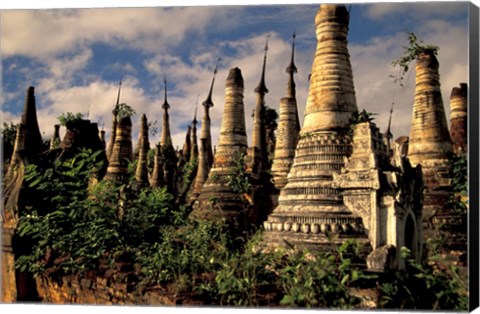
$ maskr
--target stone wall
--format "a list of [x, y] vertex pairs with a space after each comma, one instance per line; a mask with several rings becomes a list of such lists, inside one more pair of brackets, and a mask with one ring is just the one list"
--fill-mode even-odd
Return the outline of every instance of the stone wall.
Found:
[[118, 273], [116, 274], [107, 274], [107, 276], [90, 277], [78, 278], [80, 277], [66, 276], [58, 279], [54, 279], [47, 277], [37, 277], [36, 282], [38, 292], [42, 302], [56, 304], [88, 304], [111, 305], [165, 305], [170, 306], [176, 304], [175, 296], [167, 295], [159, 290], [144, 290], [140, 289], [134, 284], [128, 282], [128, 274], [124, 273]]

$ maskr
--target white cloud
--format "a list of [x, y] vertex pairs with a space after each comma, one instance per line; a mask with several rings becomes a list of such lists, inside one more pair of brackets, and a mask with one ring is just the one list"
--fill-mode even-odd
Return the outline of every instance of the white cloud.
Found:
[[235, 21], [236, 17], [223, 7], [208, 8], [204, 7], [177, 7], [173, 8], [119, 8], [94, 9], [32, 10], [14, 10], [2, 12], [2, 26], [0, 30], [2, 40], [1, 55], [6, 57], [18, 54], [40, 59], [79, 49], [96, 42], [108, 43], [114, 47], [132, 47], [146, 51], [152, 52], [174, 48], [185, 39], [186, 35], [191, 32], [199, 35], [208, 27], [221, 26], [228, 29], [228, 21]]
[[[246, 34], [240, 39], [218, 41], [213, 45], [201, 45], [209, 28], [224, 31], [241, 25], [243, 17], [239, 8], [227, 12], [225, 8], [197, 8], [141, 9], [14, 11], [2, 13], [2, 58], [17, 55], [34, 57], [42, 63], [39, 69], [23, 69], [15, 62], [17, 70], [24, 71], [24, 77], [36, 81], [37, 103], [40, 127], [47, 137], [51, 135], [58, 116], [63, 112], [89, 112], [89, 118], [105, 128], [108, 138], [111, 125], [111, 111], [117, 95], [117, 83], [107, 81], [97, 73], [90, 73], [85, 70], [95, 56], [92, 43], [102, 42], [112, 49], [132, 48], [142, 56], [144, 69], [135, 68], [133, 64], [114, 62], [102, 65], [113, 72], [124, 73], [121, 101], [130, 105], [138, 112], [133, 119], [134, 141], [136, 141], [141, 113], [146, 113], [149, 121], [157, 120], [159, 129], [162, 118], [163, 76], [167, 74], [168, 79], [171, 127], [174, 145], [182, 147], [187, 125], [192, 120], [196, 97], [199, 93], [198, 132], [203, 114], [202, 101], [206, 98], [211, 82], [213, 69], [218, 57], [222, 57], [215, 83], [213, 98], [215, 105], [211, 110], [213, 142], [217, 142], [223, 111], [225, 82], [229, 69], [238, 66], [242, 71], [245, 83], [244, 99], [247, 129], [247, 137], [251, 140], [252, 117], [251, 113], [255, 105], [254, 89], [260, 78], [266, 33]], [[407, 43], [406, 33], [395, 33], [388, 36], [372, 38], [367, 42], [349, 46], [358, 106], [379, 114], [375, 122], [385, 131], [391, 103], [395, 100], [395, 111], [392, 123], [394, 136], [407, 135], [410, 127], [413, 99], [414, 73], [409, 74], [405, 89], [400, 88], [388, 77], [393, 71], [390, 62], [401, 54], [403, 45]], [[437, 19], [425, 20], [418, 34], [425, 42], [440, 45], [439, 58], [443, 99], [448, 113], [448, 99], [451, 89], [468, 78], [466, 25], [458, 25]], [[290, 39], [284, 40], [276, 31], [271, 31], [266, 72], [266, 85], [270, 91], [266, 96], [266, 104], [277, 110], [280, 99], [285, 96], [288, 76], [284, 71], [290, 60], [291, 46]], [[308, 93], [308, 78], [315, 51], [299, 43], [315, 42], [312, 19], [310, 37], [304, 34], [298, 36], [295, 60], [298, 70], [296, 77], [299, 114], [301, 123]], [[186, 60], [175, 49], [186, 43], [191, 47]], [[390, 11], [384, 8], [372, 16], [387, 17]], [[158, 142], [160, 134], [150, 138], [150, 144]], [[5, 114], [6, 119], [15, 119], [14, 115]], [[143, 69], [151, 76], [144, 77]], [[23, 86], [20, 96], [25, 95]]]
[[439, 4], [435, 2], [414, 2], [410, 3], [406, 2], [395, 2], [375, 3], [368, 6], [367, 13], [369, 17], [379, 20], [382, 19], [387, 19], [392, 16], [408, 13], [411, 18], [418, 18], [427, 19], [433, 16], [449, 16], [464, 11], [468, 3], [459, 1], [460, 2], [447, 2]]

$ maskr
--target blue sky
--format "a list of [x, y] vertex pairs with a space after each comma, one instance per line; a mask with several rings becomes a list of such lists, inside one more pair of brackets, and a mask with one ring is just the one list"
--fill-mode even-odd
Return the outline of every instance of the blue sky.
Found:
[[[297, 97], [301, 123], [308, 92], [308, 80], [316, 45], [314, 19], [319, 3], [311, 5], [299, 4], [281, 5], [115, 8], [34, 10], [1, 10], [0, 47], [2, 91], [0, 98], [2, 121], [18, 122], [26, 88], [30, 85], [35, 85], [39, 124], [44, 137], [49, 138], [53, 132], [53, 126], [62, 112], [82, 112], [106, 130], [109, 137], [112, 108], [115, 102], [119, 78], [123, 76], [121, 101], [133, 107], [137, 113], [134, 117], [134, 139], [136, 140], [141, 114], [146, 113], [149, 121], [157, 120], [160, 128], [163, 98], [163, 77], [167, 74], [172, 134], [174, 146], [182, 146], [187, 124], [192, 120], [197, 94], [200, 103], [206, 98], [217, 58], [222, 57], [214, 89], [212, 114], [212, 135], [216, 144], [223, 111], [225, 81], [229, 68], [239, 66], [245, 79], [245, 106], [247, 128], [250, 136], [252, 121], [250, 116], [255, 104], [255, 95], [253, 91], [259, 80], [266, 36], [270, 34], [266, 76], [266, 85], [270, 91], [266, 97], [266, 105], [278, 109], [279, 100], [285, 96], [288, 76], [284, 71], [290, 60], [292, 31], [296, 30]], [[461, 82], [468, 82], [468, 2], [406, 3], [353, 3], [350, 8], [349, 48], [358, 107], [378, 114], [375, 122], [384, 132], [391, 104], [395, 102], [392, 130], [395, 138], [409, 133], [414, 93], [414, 71], [408, 74], [405, 88], [395, 84], [389, 75], [395, 73], [390, 62], [401, 55], [403, 45], [408, 44], [406, 31], [415, 32], [425, 43], [439, 45], [440, 77], [444, 104], [448, 115], [450, 91]], [[151, 143], [158, 142], [160, 136], [159, 132], [149, 138]], [[204, 109], [199, 107], [199, 121]]]

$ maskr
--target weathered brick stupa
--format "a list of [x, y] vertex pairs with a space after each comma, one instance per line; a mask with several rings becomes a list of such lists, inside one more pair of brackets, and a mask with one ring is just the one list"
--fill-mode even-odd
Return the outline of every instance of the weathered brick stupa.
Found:
[[115, 140], [110, 157], [106, 175], [105, 174], [105, 179], [118, 181], [126, 183], [129, 179], [128, 170], [128, 164], [133, 161], [132, 134], [132, 122], [129, 115], [123, 116], [117, 115], [117, 120], [118, 122], [116, 127]]
[[135, 175], [135, 179], [139, 187], [145, 187], [149, 185], [148, 176], [148, 163], [147, 165], [148, 160], [147, 156], [150, 148], [148, 134], [148, 123], [147, 118], [144, 113], [141, 118], [141, 124], [138, 141], [138, 155], [136, 171]]
[[162, 187], [165, 183], [164, 181], [163, 164], [161, 153], [161, 149], [160, 144], [157, 144], [155, 148], [154, 157], [153, 168], [152, 173], [150, 179], [150, 186], [153, 188], [157, 188]]
[[[344, 5], [329, 5], [321, 5], [315, 19], [316, 27], [317, 47], [312, 68], [309, 93], [306, 106], [303, 126], [297, 146], [293, 164], [288, 175], [288, 182], [280, 192], [279, 204], [264, 224], [265, 229], [264, 240], [272, 245], [283, 245], [285, 240], [294, 245], [320, 250], [331, 250], [331, 240], [340, 243], [346, 239], [356, 238], [368, 241], [364, 233], [362, 220], [359, 216], [355, 216], [344, 206], [342, 196], [337, 189], [332, 186], [333, 174], [339, 172], [344, 163], [344, 158], [352, 152], [352, 146], [348, 131], [350, 118], [357, 108], [352, 73], [347, 45], [349, 14]], [[329, 233], [339, 234], [330, 240]]]
[[0, 217], [0, 223], [2, 234], [1, 245], [1, 262], [2, 272], [1, 285], [2, 289], [1, 294], [1, 300], [4, 302], [13, 302], [17, 300], [33, 300], [35, 292], [35, 282], [31, 276], [15, 269], [15, 255], [18, 254], [18, 250], [24, 249], [21, 243], [15, 243], [14, 237], [18, 222], [19, 213], [27, 208], [31, 199], [26, 194], [24, 183], [25, 169], [27, 165], [39, 163], [39, 156], [42, 151], [42, 140], [37, 118], [34, 86], [27, 89], [23, 111], [19, 125], [18, 125], [12, 158], [3, 183], [4, 187], [2, 196], [3, 206]]
[[275, 187], [280, 190], [284, 187], [287, 182], [287, 176], [294, 159], [298, 135], [300, 128], [297, 105], [294, 75], [297, 71], [294, 61], [295, 39], [295, 32], [293, 35], [291, 60], [289, 66], [286, 68], [289, 78], [287, 85], [287, 96], [281, 99], [279, 109], [279, 121], [277, 130], [276, 141], [274, 156], [272, 167], [272, 171]]
[[427, 230], [437, 227], [442, 223], [446, 223], [445, 218], [450, 215], [451, 210], [447, 208], [448, 201], [451, 196], [452, 145], [449, 132], [440, 88], [439, 75], [439, 64], [433, 50], [426, 50], [418, 56], [416, 64], [416, 83], [411, 130], [409, 140], [408, 157], [413, 166], [420, 164], [422, 168], [425, 187], [424, 193], [423, 222], [426, 237], [432, 236]]
[[248, 148], [249, 164], [248, 166], [251, 172], [255, 174], [260, 174], [268, 170], [268, 161], [267, 146], [265, 124], [265, 96], [268, 91], [265, 82], [265, 75], [268, 46], [268, 36], [265, 45], [263, 63], [260, 81], [254, 91], [256, 94], [256, 103], [253, 118], [252, 143], [252, 147]]
[[192, 137], [192, 128], [189, 124], [187, 127], [187, 131], [185, 137], [185, 141], [181, 151], [183, 160], [185, 162], [189, 162], [191, 157], [192, 149], [191, 139]]
[[245, 221], [243, 209], [244, 205], [241, 196], [232, 190], [232, 187], [228, 183], [228, 178], [236, 164], [238, 158], [246, 153], [247, 147], [247, 140], [245, 128], [245, 119], [243, 98], [244, 88], [244, 83], [240, 68], [234, 68], [229, 71], [226, 83], [225, 94], [225, 102], [219, 138], [219, 142], [214, 159], [214, 163], [204, 184], [192, 211], [191, 216], [195, 218], [206, 219], [216, 219], [222, 217], [241, 228]]
[[468, 87], [466, 83], [460, 83], [460, 87], [453, 87], [450, 100], [450, 134], [453, 145], [453, 151], [456, 155], [461, 156], [466, 156], [468, 151], [468, 145], [467, 132], [468, 124], [467, 110], [468, 98]]
[[190, 201], [194, 201], [200, 193], [201, 189], [207, 178], [213, 163], [212, 143], [211, 134], [211, 120], [209, 114], [210, 108], [214, 106], [212, 99], [213, 88], [217, 71], [218, 62], [213, 72], [213, 76], [209, 92], [207, 98], [203, 101], [202, 105], [204, 108], [204, 115], [202, 119], [202, 124], [200, 138], [200, 142], [197, 171], [192, 190], [190, 194]]

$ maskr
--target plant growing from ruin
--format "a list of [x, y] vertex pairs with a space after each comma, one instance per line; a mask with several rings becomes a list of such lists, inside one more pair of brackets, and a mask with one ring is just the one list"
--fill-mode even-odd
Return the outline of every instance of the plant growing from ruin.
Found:
[[250, 203], [250, 196], [249, 196], [252, 191], [252, 179], [250, 175], [246, 170], [245, 163], [245, 154], [243, 154], [236, 152], [234, 158], [234, 164], [231, 168], [228, 174], [225, 178], [226, 180], [226, 184], [231, 188], [233, 192], [238, 193], [242, 200], [244, 204]]
[[115, 107], [112, 112], [115, 115], [120, 119], [124, 117], [130, 117], [136, 114], [135, 110], [130, 106], [125, 103], [121, 103], [116, 106]]
[[411, 62], [418, 59], [419, 55], [427, 52], [431, 52], [436, 56], [440, 47], [433, 45], [429, 45], [423, 44], [423, 41], [419, 40], [413, 32], [408, 32], [409, 46], [403, 46], [404, 51], [401, 57], [392, 61], [392, 65], [400, 68], [400, 72], [399, 76], [391, 75], [389, 77], [393, 78], [395, 83], [399, 83], [402, 88], [403, 86], [404, 75], [408, 72], [409, 68]]
[[58, 118], [60, 125], [64, 126], [68, 128], [71, 125], [75, 124], [75, 123], [83, 118], [83, 114], [82, 113], [78, 113], [74, 114], [70, 112], [65, 113], [62, 113]]
[[374, 116], [379, 115], [376, 113], [368, 112], [364, 109], [363, 108], [361, 112], [356, 111], [351, 114], [349, 121], [349, 126], [348, 135], [353, 136], [354, 131], [357, 125], [361, 123], [370, 122], [374, 121]]

